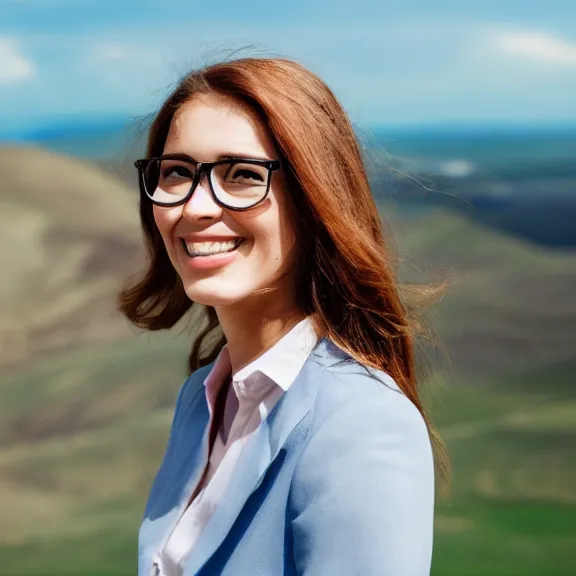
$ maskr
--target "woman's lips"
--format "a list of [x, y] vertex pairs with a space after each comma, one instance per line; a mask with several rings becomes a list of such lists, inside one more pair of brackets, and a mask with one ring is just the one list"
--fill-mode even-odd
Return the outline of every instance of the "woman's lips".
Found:
[[188, 241], [184, 239], [180, 239], [184, 248], [188, 256], [195, 258], [196, 257], [207, 257], [223, 255], [236, 250], [244, 239], [241, 236], [227, 240], [207, 241]]
[[204, 270], [221, 267], [230, 263], [239, 255], [238, 248], [245, 239], [239, 238], [232, 243], [217, 242], [201, 243], [193, 243], [187, 242], [181, 239], [181, 244], [186, 260], [186, 266], [193, 269]]

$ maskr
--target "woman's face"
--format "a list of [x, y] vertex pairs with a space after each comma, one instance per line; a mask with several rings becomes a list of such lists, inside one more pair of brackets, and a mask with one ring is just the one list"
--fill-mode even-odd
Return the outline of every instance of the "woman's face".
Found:
[[[289, 205], [289, 195], [283, 173], [281, 169], [272, 173], [269, 195], [261, 204], [242, 212], [224, 209], [214, 202], [206, 176], [203, 177], [187, 203], [182, 206], [153, 208], [154, 218], [172, 264], [182, 280], [186, 294], [193, 302], [216, 307], [237, 304], [260, 290], [269, 288], [282, 291], [293, 290], [293, 269], [292, 262], [295, 244], [295, 235]], [[222, 156], [239, 155], [245, 158], [280, 159], [271, 136], [253, 112], [235, 101], [221, 97], [203, 95], [183, 105], [172, 119], [163, 154], [183, 153], [200, 162], [216, 161]]]

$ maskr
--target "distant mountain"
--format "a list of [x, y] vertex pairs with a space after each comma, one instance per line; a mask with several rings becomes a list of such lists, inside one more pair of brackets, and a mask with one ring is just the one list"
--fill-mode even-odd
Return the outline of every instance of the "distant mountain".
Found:
[[572, 250], [576, 248], [576, 175], [567, 177], [560, 172], [554, 176], [504, 178], [471, 176], [460, 178], [449, 178], [445, 176], [425, 175], [389, 171], [372, 178], [372, 188], [377, 200], [393, 203], [398, 210], [408, 211], [438, 208], [449, 208], [459, 212], [471, 220], [496, 229], [513, 236], [550, 248]]
[[[378, 199], [395, 202], [400, 209], [447, 207], [457, 210], [472, 220], [541, 245], [555, 248], [576, 249], [576, 130], [568, 127], [564, 129], [503, 132], [412, 133], [381, 136], [367, 152], [374, 194]], [[379, 148], [378, 143], [389, 144], [388, 149]]]

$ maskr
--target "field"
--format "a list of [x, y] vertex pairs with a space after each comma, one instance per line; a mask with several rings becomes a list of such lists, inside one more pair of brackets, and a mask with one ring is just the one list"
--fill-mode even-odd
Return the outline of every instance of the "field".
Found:
[[[191, 328], [181, 326], [173, 334], [135, 334], [113, 312], [114, 291], [139, 257], [137, 225], [131, 216], [134, 192], [112, 177], [78, 161], [49, 157], [55, 174], [52, 193], [64, 199], [38, 208], [37, 182], [16, 180], [21, 152], [13, 151], [10, 164], [0, 167], [4, 176], [0, 198], [0, 231], [3, 247], [16, 246], [16, 252], [4, 249], [1, 256], [11, 279], [1, 294], [0, 315], [9, 345], [0, 354], [0, 506], [0, 574], [8, 576], [115, 576], [134, 574], [137, 530], [146, 494], [164, 447], [176, 392], [183, 379]], [[408, 216], [391, 206], [382, 206], [382, 214], [392, 225], [405, 281], [450, 278], [451, 284], [427, 317], [451, 361], [435, 363], [427, 383], [427, 402], [451, 453], [454, 474], [451, 494], [438, 502], [433, 574], [461, 576], [555, 576], [576, 574], [576, 361], [576, 254], [553, 252], [490, 230], [444, 209]], [[99, 200], [86, 212], [73, 194], [76, 179], [86, 184], [101, 177], [92, 187]], [[38, 152], [35, 162], [45, 161], [44, 153]], [[39, 249], [41, 258], [27, 257]]]

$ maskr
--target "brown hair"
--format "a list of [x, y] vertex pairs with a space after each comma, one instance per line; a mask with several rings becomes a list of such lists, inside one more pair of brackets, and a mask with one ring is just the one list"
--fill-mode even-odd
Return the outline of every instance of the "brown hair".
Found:
[[[192, 72], [183, 78], [158, 112], [149, 131], [147, 153], [148, 157], [162, 154], [172, 117], [181, 105], [197, 95], [211, 93], [231, 97], [247, 105], [258, 114], [271, 133], [282, 157], [297, 218], [296, 224], [302, 257], [299, 262], [297, 300], [304, 313], [312, 315], [317, 332], [330, 340], [362, 364], [382, 370], [391, 376], [424, 416], [437, 451], [442, 445], [423, 408], [417, 387], [414, 362], [413, 335], [415, 326], [400, 295], [395, 275], [395, 263], [385, 243], [378, 211], [372, 195], [357, 139], [347, 115], [327, 85], [315, 75], [297, 63], [284, 59], [244, 58], [215, 64]], [[194, 304], [187, 298], [179, 277], [170, 262], [160, 235], [154, 223], [151, 203], [143, 200], [139, 208], [150, 263], [144, 275], [121, 292], [119, 299], [120, 309], [134, 325], [150, 330], [171, 328]], [[206, 308], [207, 323], [197, 335], [189, 358], [189, 369], [193, 370], [213, 360], [225, 343], [214, 309]], [[437, 463], [442, 467], [446, 461], [442, 455]]]

